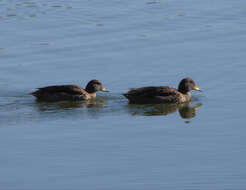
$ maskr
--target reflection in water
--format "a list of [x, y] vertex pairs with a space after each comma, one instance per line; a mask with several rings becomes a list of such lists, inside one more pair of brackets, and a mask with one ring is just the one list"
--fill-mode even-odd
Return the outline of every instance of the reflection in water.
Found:
[[54, 103], [36, 101], [35, 106], [36, 110], [36, 114], [38, 114], [37, 118], [42, 118], [42, 120], [48, 119], [46, 120], [55, 119], [59, 119], [64, 118], [73, 120], [75, 118], [86, 119], [91, 118], [96, 119], [103, 115], [104, 113], [104, 106], [106, 102], [106, 100], [102, 98], [98, 98], [94, 100], [85, 101], [69, 102], [70, 101], [52, 102]]
[[201, 104], [197, 104], [196, 106], [192, 107], [188, 106], [190, 105], [185, 106], [181, 106], [179, 109], [179, 113], [182, 118], [187, 119], [192, 118], [196, 116], [196, 112], [201, 106]]
[[78, 108], [99, 108], [104, 106], [106, 102], [106, 100], [102, 98], [98, 98], [94, 100], [80, 101], [73, 102], [69, 101], [64, 101], [52, 103], [48, 102], [44, 102], [36, 100], [37, 106], [38, 104], [39, 111], [43, 112], [45, 111], [49, 111], [68, 110]]
[[[132, 113], [132, 115], [144, 115], [148, 116], [165, 115], [171, 114], [176, 112], [177, 111], [178, 111], [180, 116], [185, 119], [189, 119], [194, 117], [196, 116], [196, 112], [201, 106], [201, 104], [200, 103], [192, 107], [191, 108], [189, 101], [188, 103], [178, 104], [164, 104], [146, 105], [129, 105], [129, 106], [131, 110], [134, 109], [134, 110]], [[142, 109], [139, 109], [140, 108]]]
[[[181, 118], [186, 119], [190, 119], [196, 117], [196, 112], [201, 106], [200, 102], [195, 105], [190, 103], [176, 104], [157, 104], [141, 105], [129, 104], [128, 103], [126, 107], [126, 102], [124, 98], [102, 97], [98, 97], [93, 100], [72, 102], [70, 101], [52, 102], [54, 103], [38, 101], [34, 104], [39, 114], [40, 114], [46, 118], [47, 117], [49, 118], [51, 113], [54, 113], [58, 118], [63, 117], [69, 117], [74, 118], [78, 117], [83, 118], [96, 118], [107, 115], [113, 115], [127, 112], [133, 115], [153, 116], [162, 115], [166, 115], [174, 113], [178, 111]], [[187, 124], [191, 121], [186, 121]], [[106, 103], [109, 106], [105, 106]], [[54, 117], [54, 115], [51, 116]]]

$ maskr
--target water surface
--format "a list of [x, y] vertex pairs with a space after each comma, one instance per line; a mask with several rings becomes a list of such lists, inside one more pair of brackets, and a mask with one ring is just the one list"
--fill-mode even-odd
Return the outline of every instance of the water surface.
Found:
[[[1, 60], [0, 69], [0, 189], [113, 189], [224, 189], [246, 189], [246, 171], [244, 98], [246, 81], [245, 50], [246, 39], [245, 10], [246, 2], [242, 0], [234, 1], [226, 0], [208, 1], [186, 0], [133, 1], [127, 0], [105, 1], [93, 0], [89, 1], [9, 0], [0, 0], [0, 30], [1, 34], [0, 55]], [[132, 87], [139, 87], [153, 85], [168, 85], [176, 88], [181, 79], [188, 76], [192, 78], [204, 93], [194, 92], [192, 102], [183, 106], [145, 105], [129, 105], [122, 94]], [[39, 87], [57, 84], [76, 84], [84, 87], [90, 79], [99, 79], [111, 93], [99, 93], [98, 100], [88, 103], [78, 102], [40, 103], [28, 94]]]

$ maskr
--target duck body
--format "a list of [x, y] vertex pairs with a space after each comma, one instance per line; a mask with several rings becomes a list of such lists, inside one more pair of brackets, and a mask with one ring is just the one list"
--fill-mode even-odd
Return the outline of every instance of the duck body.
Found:
[[98, 80], [92, 80], [87, 84], [86, 89], [84, 89], [79, 86], [75, 85], [59, 85], [43, 87], [32, 93], [30, 94], [37, 98], [37, 100], [53, 102], [58, 101], [81, 101], [96, 98], [96, 91], [100, 91], [107, 92], [107, 91]]
[[125, 94], [124, 95], [129, 101], [130, 103], [137, 104], [152, 104], [171, 103], [180, 103], [187, 102], [191, 100], [191, 96], [190, 93], [184, 94], [181, 93], [177, 90], [176, 89], [164, 86], [160, 86], [158, 87], [150, 87], [134, 88], [129, 91]]
[[39, 100], [48, 101], [74, 101], [87, 100], [92, 98], [90, 94], [88, 93], [82, 88], [78, 86], [74, 85], [63, 85], [59, 86], [50, 86], [41, 88], [37, 88], [39, 89], [31, 94], [34, 96]]
[[193, 80], [189, 78], [185, 78], [180, 82], [179, 87], [178, 89], [173, 88], [166, 86], [154, 86], [138, 88], [134, 88], [127, 92], [127, 93], [123, 94], [129, 101], [129, 103], [136, 104], [152, 104], [171, 103], [181, 103], [188, 102], [191, 100], [191, 96], [190, 92], [191, 90], [195, 90], [200, 91], [200, 89], [199, 88], [195, 86], [195, 84]]

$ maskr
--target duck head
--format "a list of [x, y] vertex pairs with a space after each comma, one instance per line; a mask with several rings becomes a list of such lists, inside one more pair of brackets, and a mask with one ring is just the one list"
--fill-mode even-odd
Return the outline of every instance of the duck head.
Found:
[[201, 91], [195, 84], [195, 82], [190, 78], [184, 78], [179, 84], [178, 91], [184, 94], [186, 94], [190, 92], [191, 90], [200, 91]]
[[87, 85], [85, 90], [89, 93], [94, 93], [98, 91], [107, 92], [109, 91], [104, 88], [103, 87], [100, 81], [96, 80], [91, 80]]

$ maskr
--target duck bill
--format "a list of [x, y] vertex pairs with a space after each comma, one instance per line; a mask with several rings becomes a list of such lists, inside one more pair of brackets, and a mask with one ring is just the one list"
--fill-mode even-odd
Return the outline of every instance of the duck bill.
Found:
[[193, 90], [201, 92], [201, 91], [196, 85], [195, 87], [194, 85]]
[[201, 106], [201, 104], [199, 104], [194, 107], [193, 108], [196, 112]]
[[104, 92], [110, 92], [104, 88], [102, 88], [101, 91]]

